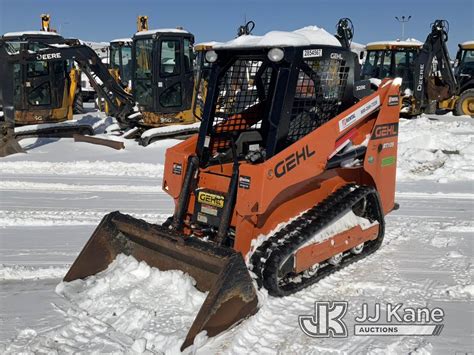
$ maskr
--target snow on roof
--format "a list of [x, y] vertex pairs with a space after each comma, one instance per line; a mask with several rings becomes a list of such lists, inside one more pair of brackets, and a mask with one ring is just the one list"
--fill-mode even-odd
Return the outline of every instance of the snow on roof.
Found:
[[20, 31], [18, 32], [12, 32], [6, 33], [2, 36], [7, 37], [19, 37], [25, 35], [35, 35], [54, 36], [59, 36], [61, 35], [55, 32], [39, 31]]
[[110, 41], [110, 43], [125, 42], [132, 42], [132, 38], [121, 38], [119, 39], [115, 39]]
[[474, 41], [468, 41], [461, 43], [461, 47], [470, 46], [474, 46]]
[[409, 47], [416, 46], [421, 46], [424, 44], [423, 43], [413, 38], [410, 38], [404, 41], [397, 40], [393, 41], [380, 41], [368, 43], [366, 47], [379, 46], [405, 46]]
[[162, 29], [156, 29], [144, 31], [142, 31], [135, 33], [135, 36], [141, 36], [152, 35], [158, 33], [189, 33], [189, 32], [183, 29], [171, 28], [164, 28]]
[[211, 41], [207, 42], [203, 42], [197, 43], [193, 46], [198, 47], [213, 47], [217, 45], [224, 44], [221, 42], [214, 41]]
[[216, 49], [237, 48], [260, 47], [290, 47], [314, 45], [327, 45], [341, 47], [340, 42], [332, 35], [325, 30], [316, 26], [309, 26], [291, 32], [281, 31], [271, 31], [262, 36], [248, 35], [244, 35], [227, 42], [217, 44], [213, 47]]

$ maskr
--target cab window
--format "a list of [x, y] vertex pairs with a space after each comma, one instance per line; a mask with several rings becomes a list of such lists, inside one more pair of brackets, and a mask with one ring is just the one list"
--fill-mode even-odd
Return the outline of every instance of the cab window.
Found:
[[187, 72], [188, 73], [192, 71], [192, 47], [191, 43], [189, 39], [184, 39], [184, 66], [185, 72]]
[[160, 71], [160, 76], [171, 76], [180, 74], [179, 49], [179, 40], [164, 40], [161, 42]]
[[140, 79], [151, 79], [152, 75], [152, 57], [153, 43], [152, 39], [141, 39], [136, 41], [136, 77]]

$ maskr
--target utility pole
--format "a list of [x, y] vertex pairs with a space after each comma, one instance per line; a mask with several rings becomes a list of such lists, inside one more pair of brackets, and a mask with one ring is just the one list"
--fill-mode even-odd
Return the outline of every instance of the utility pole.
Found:
[[395, 16], [395, 18], [400, 24], [401, 22], [402, 29], [402, 33], [401, 40], [405, 40], [405, 23], [406, 23], [410, 20], [412, 16], [411, 15], [407, 17], [403, 15], [404, 16], [400, 16], [402, 17]]

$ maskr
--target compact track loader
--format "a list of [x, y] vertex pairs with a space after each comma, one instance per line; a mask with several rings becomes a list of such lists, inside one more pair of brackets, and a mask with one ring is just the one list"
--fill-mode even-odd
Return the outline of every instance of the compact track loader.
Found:
[[292, 32], [271, 32], [263, 36], [245, 35], [226, 43], [215, 45], [205, 56], [212, 63], [199, 133], [167, 150], [162, 188], [175, 200], [174, 214], [162, 225], [152, 224], [115, 211], [105, 216], [63, 280], [68, 281], [87, 277], [103, 270], [121, 253], [132, 256], [162, 270], [179, 269], [194, 277], [198, 290], [210, 291], [183, 344], [182, 350], [192, 344], [196, 335], [205, 329], [208, 336], [214, 336], [258, 311], [256, 287], [264, 287], [271, 296], [280, 297], [295, 293], [345, 266], [370, 255], [380, 247], [384, 234], [384, 216], [394, 208], [399, 110], [399, 79], [387, 79], [373, 92], [368, 81], [358, 82], [358, 57], [326, 31], [313, 26]]

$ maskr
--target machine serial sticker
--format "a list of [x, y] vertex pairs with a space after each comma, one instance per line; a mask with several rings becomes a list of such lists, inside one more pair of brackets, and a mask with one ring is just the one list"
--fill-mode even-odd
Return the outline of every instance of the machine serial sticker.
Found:
[[345, 117], [339, 121], [339, 128], [340, 132], [344, 131], [344, 130], [357, 122], [364, 117], [376, 110], [380, 105], [380, 96], [377, 96], [371, 100], [367, 103], [356, 110], [350, 115]]
[[399, 104], [399, 96], [397, 95], [393, 96], [389, 96], [388, 103], [389, 106], [398, 106]]
[[201, 207], [201, 212], [209, 215], [216, 216], [218, 215], [218, 211], [217, 208], [207, 205], [203, 204]]
[[395, 156], [388, 156], [390, 157], [383, 158], [382, 161], [381, 166], [384, 167], [390, 166], [394, 164], [396, 159], [395, 160]]
[[308, 50], [303, 50], [303, 58], [307, 58], [322, 57], [323, 54], [322, 49], [306, 49]]
[[198, 202], [213, 206], [220, 208], [224, 208], [224, 197], [219, 195], [217, 195], [202, 191], [201, 190], [198, 194]]
[[198, 212], [197, 220], [200, 222], [205, 223], [207, 223], [208, 220], [206, 216], [200, 212]]
[[239, 188], [248, 189], [250, 188], [251, 178], [247, 176], [240, 176], [239, 179]]
[[172, 173], [176, 175], [181, 175], [182, 173], [182, 164], [177, 163], [173, 163], [173, 168]]

